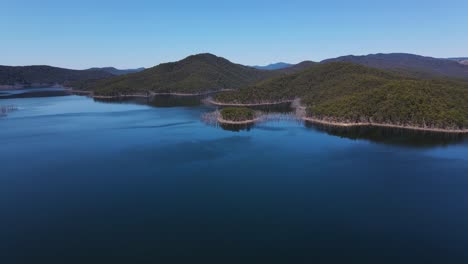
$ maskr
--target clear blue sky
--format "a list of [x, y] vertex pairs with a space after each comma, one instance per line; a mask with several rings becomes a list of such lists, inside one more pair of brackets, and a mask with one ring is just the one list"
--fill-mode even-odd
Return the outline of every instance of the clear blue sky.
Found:
[[327, 58], [351, 54], [356, 55], [383, 52], [404, 52], [439, 57], [468, 56], [468, 0], [382, 1], [377, 0], [275, 1], [235, 0], [231, 1], [209, 0], [187, 1], [170, 0], [162, 1], [117, 1], [82, 0], [78, 1], [54, 0], [0, 0], [0, 65], [27, 65], [44, 64], [79, 69], [95, 66], [115, 66], [120, 68], [149, 67], [164, 62], [178, 60], [195, 53], [210, 52], [238, 63], [253, 65], [282, 61], [293, 63], [308, 59], [317, 61]]

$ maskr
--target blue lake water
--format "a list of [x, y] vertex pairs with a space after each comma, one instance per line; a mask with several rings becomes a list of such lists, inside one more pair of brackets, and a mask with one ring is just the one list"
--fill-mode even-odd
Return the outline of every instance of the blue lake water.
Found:
[[0, 90], [0, 99], [25, 98], [40, 97], [41, 97], [64, 96], [70, 94], [69, 90], [62, 88], [28, 88], [28, 89], [6, 90]]
[[19, 108], [0, 119], [0, 263], [200, 263], [214, 262], [219, 263], [468, 263], [468, 139], [463, 136], [445, 136], [373, 129], [342, 131], [289, 121], [261, 123], [246, 130], [232, 131], [205, 124], [200, 119], [201, 114], [213, 109], [190, 102], [173, 108], [162, 99], [153, 104], [135, 103], [106, 103], [79, 96], [2, 99], [0, 105], [14, 105]]

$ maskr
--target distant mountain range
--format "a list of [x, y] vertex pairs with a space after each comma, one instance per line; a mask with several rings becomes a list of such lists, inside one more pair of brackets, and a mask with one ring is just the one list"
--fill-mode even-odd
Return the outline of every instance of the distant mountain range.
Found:
[[261, 70], [277, 70], [281, 69], [288, 68], [294, 65], [295, 64], [283, 63], [285, 62], [280, 62], [278, 63], [271, 64], [264, 66], [251, 66], [254, 68]]
[[301, 71], [311, 67], [318, 64], [316, 63], [318, 62], [308, 61], [304, 61], [297, 64], [292, 64], [288, 67], [276, 70], [278, 72], [285, 74], [289, 74]]
[[463, 57], [459, 58], [447, 58], [450, 60], [456, 61], [461, 64], [466, 65], [468, 65], [468, 57]]
[[307, 68], [317, 64], [316, 62], [310, 61], [304, 61], [297, 64], [290, 64], [281, 62], [272, 64], [265, 66], [254, 66], [252, 67], [258, 69], [262, 70], [275, 71], [279, 73], [283, 73], [287, 74], [292, 73], [303, 70]]
[[442, 76], [468, 79], [468, 66], [449, 59], [441, 59], [410, 54], [398, 53], [392, 53], [390, 54], [374, 54], [362, 56], [345, 56], [322, 61], [321, 63], [336, 62], [349, 62], [375, 68], [381, 69], [402, 71], [409, 71], [415, 73], [421, 73], [422, 75], [433, 76]]
[[[404, 72], [410, 75], [420, 77], [450, 77], [468, 79], [468, 58], [465, 57], [442, 59], [402, 53], [392, 53], [388, 54], [373, 54], [361, 56], [356, 56], [352, 55], [339, 57], [325, 60], [320, 63], [339, 62], [348, 62], [362, 65], [380, 69], [391, 70], [399, 72]], [[298, 67], [306, 68], [314, 65], [314, 62], [307, 61], [295, 65], [281, 62], [272, 64], [265, 66], [254, 66], [255, 68], [263, 70], [282, 70], [287, 73], [295, 72]]]
[[203, 93], [225, 89], [234, 89], [275, 75], [276, 72], [260, 70], [254, 68], [233, 63], [223, 58], [210, 54], [199, 54], [190, 56], [180, 61], [162, 64], [134, 74], [119, 76], [94, 83], [87, 88], [99, 95], [112, 95], [142, 93], [152, 92], [163, 93]]
[[133, 69], [117, 69], [113, 67], [105, 67], [101, 68], [96, 67], [88, 69], [91, 70], [101, 70], [110, 73], [114, 75], [121, 75], [138, 72], [145, 70], [145, 68], [144, 67]]
[[[316, 64], [315, 62], [305, 61], [298, 64], [292, 64], [281, 62], [263, 66], [250, 67], [232, 63], [222, 58], [209, 54], [198, 54], [175, 63], [167, 63], [148, 69], [143, 68], [119, 70], [113, 67], [93, 68], [86, 70], [73, 70], [47, 66], [28, 66], [20, 67], [0, 66], [0, 89], [18, 89], [30, 87], [63, 86], [72, 86], [79, 89], [90, 88], [97, 80], [110, 79], [99, 84], [107, 87], [111, 84], [123, 91], [129, 86], [135, 87], [135, 82], [132, 78], [138, 81], [141, 86], [138, 90], [198, 91], [223, 89], [227, 88], [231, 89], [260, 80], [282, 74], [289, 74], [306, 69]], [[397, 53], [389, 54], [373, 54], [362, 56], [346, 56], [325, 60], [320, 63], [337, 62], [349, 62], [380, 69], [390, 70], [418, 77], [430, 78], [435, 77], [451, 77], [463, 79], [468, 79], [468, 58], [457, 58], [441, 59], [410, 54]], [[125, 76], [130, 73], [139, 74], [127, 80]]]
[[86, 89], [93, 90], [96, 95], [112, 96], [130, 94], [141, 93], [146, 94], [151, 92], [156, 93], [176, 93], [195, 94], [211, 92], [226, 89], [236, 89], [266, 79], [277, 76], [293, 73], [308, 68], [316, 63], [307, 61], [284, 68], [273, 70], [261, 70], [251, 67], [233, 63], [223, 58], [212, 54], [206, 53], [191, 56], [176, 62], [161, 64], [143, 71], [129, 75], [119, 76], [90, 84]]
[[17, 67], [7, 66], [0, 66], [0, 89], [18, 89], [32, 87], [66, 86], [78, 81], [87, 81], [113, 77], [114, 75], [105, 71], [99, 70], [73, 70], [47, 66], [21, 66]]
[[36, 66], [0, 66], [0, 90], [13, 89], [49, 87], [64, 86], [80, 86], [94, 81], [137, 72], [145, 70], [144, 68], [120, 70], [112, 67], [98, 68], [92, 68], [85, 70], [75, 70], [42, 65]]

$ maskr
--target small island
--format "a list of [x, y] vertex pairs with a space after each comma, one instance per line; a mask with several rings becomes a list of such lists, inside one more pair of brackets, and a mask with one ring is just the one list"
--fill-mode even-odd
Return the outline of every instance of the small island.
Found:
[[248, 124], [256, 122], [258, 119], [256, 116], [256, 112], [253, 110], [248, 108], [242, 107], [229, 107], [222, 109], [218, 118], [218, 122], [220, 123], [229, 124]]

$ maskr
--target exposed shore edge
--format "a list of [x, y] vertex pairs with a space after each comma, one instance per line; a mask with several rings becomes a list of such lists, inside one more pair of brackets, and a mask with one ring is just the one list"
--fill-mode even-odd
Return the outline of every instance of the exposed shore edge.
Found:
[[412, 130], [432, 132], [457, 134], [464, 133], [468, 133], [468, 129], [449, 129], [437, 128], [423, 127], [411, 126], [380, 123], [362, 122], [358, 123], [338, 122], [328, 121], [311, 117], [305, 117], [305, 107], [300, 104], [300, 99], [279, 101], [275, 102], [255, 103], [224, 103], [215, 101], [211, 99], [207, 101], [211, 104], [218, 106], [257, 106], [261, 106], [276, 105], [286, 103], [292, 103], [295, 109], [299, 119], [313, 123], [331, 126], [346, 127], [372, 126], [377, 127], [394, 128]]
[[[401, 125], [381, 123], [361, 122], [357, 123], [341, 122], [328, 121], [311, 117], [302, 117], [299, 119], [313, 123], [331, 126], [346, 127], [370, 126], [377, 127], [394, 128], [412, 130], [443, 133], [468, 133], [468, 129], [448, 129], [438, 128], [422, 127]], [[155, 96], [167, 95], [178, 96], [201, 96], [228, 91], [232, 91], [232, 89], [223, 89], [225, 90], [212, 91], [201, 93], [151, 93], [147, 95], [140, 94], [136, 94], [113, 96], [106, 96], [94, 95], [92, 92], [75, 90], [70, 90], [70, 92], [77, 94], [85, 94], [96, 99], [107, 99], [130, 98], [149, 98]], [[293, 100], [286, 100], [273, 102], [253, 103], [225, 103], [213, 100], [208, 98], [207, 103], [217, 106], [249, 107], [250, 106], [263, 106], [276, 105], [288, 103], [293, 103], [297, 102], [297, 99]], [[218, 123], [239, 125], [246, 124], [251, 124], [259, 121], [261, 119], [258, 118], [250, 120], [240, 121], [231, 121], [218, 118]], [[299, 104], [295, 108], [305, 108]]]
[[256, 106], [263, 106], [276, 105], [288, 103], [292, 103], [295, 101], [293, 100], [288, 100], [273, 102], [255, 103], [226, 103], [215, 101], [211, 99], [207, 100], [207, 102], [213, 105], [218, 106], [237, 106], [241, 107]]
[[92, 92], [75, 90], [70, 91], [73, 93], [80, 94], [85, 94], [90, 96], [96, 99], [109, 99], [130, 98], [150, 98], [156, 96], [188, 96], [186, 97], [195, 96], [201, 96], [213, 94], [221, 92], [232, 91], [232, 89], [221, 89], [223, 90], [210, 91], [198, 93], [191, 93], [169, 92], [165, 92], [159, 93], [155, 92], [151, 92], [147, 94], [133, 94], [111, 95], [96, 95]]
[[371, 126], [378, 127], [393, 128], [413, 130], [432, 132], [447, 133], [468, 133], [468, 129], [449, 129], [435, 128], [431, 128], [412, 126], [399, 125], [380, 123], [361, 122], [359, 123], [336, 122], [329, 121], [308, 117], [303, 117], [302, 120], [310, 122], [325, 125], [331, 126], [346, 127]]
[[259, 121], [261, 120], [258, 118], [249, 120], [239, 121], [234, 121], [226, 120], [218, 116], [217, 121], [222, 124], [240, 125], [252, 124]]

